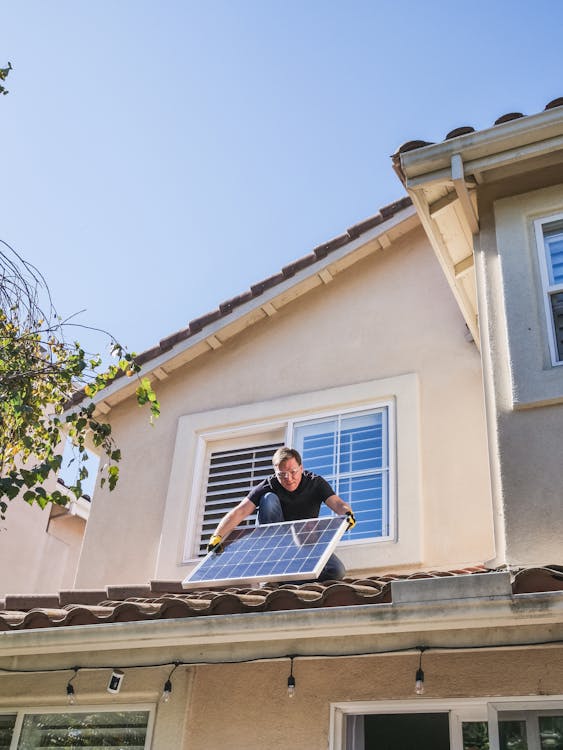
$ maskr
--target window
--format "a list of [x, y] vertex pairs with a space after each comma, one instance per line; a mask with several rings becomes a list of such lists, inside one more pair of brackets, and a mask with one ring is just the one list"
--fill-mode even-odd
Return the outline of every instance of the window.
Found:
[[[365, 571], [387, 565], [419, 565], [422, 560], [422, 504], [419, 379], [416, 373], [405, 373], [398, 376], [355, 383], [183, 415], [179, 418], [167, 493], [155, 575], [163, 580], [186, 576], [185, 566], [194, 566], [216, 522], [231, 507], [246, 495], [248, 488], [272, 472], [271, 458], [278, 445], [293, 445], [304, 454], [304, 466], [325, 476], [339, 494], [351, 503], [359, 520], [353, 532], [344, 535], [337, 553], [348, 571]], [[332, 458], [313, 456], [311, 444], [317, 438], [333, 447]], [[239, 461], [241, 486], [230, 484], [229, 474], [238, 470]]]
[[[374, 410], [343, 414], [330, 417], [294, 423], [292, 444], [301, 453], [304, 467], [324, 477], [342, 499], [353, 507], [357, 525], [345, 535], [344, 540], [389, 538], [389, 461], [388, 438], [388, 407]], [[331, 514], [327, 506], [322, 507], [321, 516]]]
[[35, 710], [13, 715], [0, 715], [0, 748], [13, 748], [19, 750], [32, 750], [45, 747], [89, 748], [112, 747], [131, 750], [144, 750], [149, 747], [150, 739], [149, 727], [152, 723], [152, 711], [148, 708], [144, 710], [111, 710], [105, 711], [98, 708], [89, 711], [82, 708], [69, 709], [64, 712]]
[[0, 750], [9, 750], [11, 743], [16, 718], [16, 715], [0, 715]]
[[424, 711], [419, 702], [397, 701], [393, 703], [353, 704], [339, 704], [331, 706], [331, 750], [395, 750], [398, 746], [403, 750], [563, 750], [563, 702], [560, 695], [555, 700], [534, 696], [528, 699], [495, 699], [491, 702], [481, 699], [426, 700]]
[[536, 221], [536, 235], [540, 257], [540, 265], [544, 294], [544, 301], [548, 325], [549, 341], [552, 363], [559, 364], [563, 362], [563, 214], [549, 218]]
[[[216, 450], [212, 440], [208, 447], [203, 509], [198, 546], [198, 555], [205, 555], [208, 541], [221, 518], [243, 498], [248, 494], [249, 490], [273, 473], [272, 456], [276, 449], [284, 444], [293, 446], [301, 453], [304, 468], [325, 477], [336, 493], [353, 507], [357, 523], [354, 529], [344, 535], [343, 541], [387, 539], [390, 535], [389, 460], [388, 435], [389, 405], [374, 409], [334, 414], [302, 420], [287, 419], [279, 432], [282, 440], [261, 445], [257, 443], [248, 447], [240, 447], [235, 438], [228, 449]], [[253, 514], [243, 521], [242, 526], [254, 524], [257, 517]], [[332, 511], [324, 504], [320, 516], [332, 515]], [[218, 444], [224, 448], [224, 441]]]

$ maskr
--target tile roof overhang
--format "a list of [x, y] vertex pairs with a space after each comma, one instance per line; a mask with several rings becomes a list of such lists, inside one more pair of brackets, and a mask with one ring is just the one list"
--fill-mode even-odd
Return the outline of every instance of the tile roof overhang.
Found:
[[290, 653], [306, 656], [362, 655], [415, 649], [423, 645], [433, 649], [498, 647], [563, 643], [563, 568], [554, 566], [507, 571], [487, 571], [483, 566], [463, 570], [388, 576], [355, 581], [201, 591], [181, 591], [181, 583], [155, 582], [149, 587], [110, 587], [105, 591], [67, 591], [51, 597], [7, 597], [0, 615], [0, 670], [29, 663], [37, 670], [55, 664], [67, 667], [80, 662], [81, 667], [111, 663], [127, 665], [173, 661], [200, 663], [282, 657]]
[[[337, 275], [362, 259], [387, 247], [400, 237], [420, 224], [409, 197], [405, 197], [381, 208], [377, 214], [349, 228], [341, 235], [316, 247], [311, 253], [283, 267], [279, 273], [253, 284], [249, 290], [220, 304], [216, 309], [196, 319], [192, 319], [186, 327], [162, 339], [159, 344], [138, 355], [137, 362], [143, 366], [143, 374], [153, 379], [163, 380], [172, 372], [202, 355], [220, 348], [225, 342], [251, 326], [273, 316], [286, 305], [319, 286], [330, 283]], [[134, 393], [136, 385], [126, 378], [118, 377], [95, 401], [100, 412], [107, 413], [113, 406]], [[85, 396], [80, 391], [68, 405], [79, 403]]]
[[435, 144], [424, 141], [412, 141], [401, 146], [392, 157], [394, 167], [412, 200], [468, 326], [475, 340], [479, 344], [476, 289], [473, 259], [473, 237], [479, 233], [479, 217], [476, 197], [478, 186], [541, 167], [563, 164], [563, 97], [549, 103], [543, 112], [528, 117], [518, 113], [510, 113], [498, 118], [492, 128], [476, 131], [470, 127], [457, 128], [449, 133], [444, 141]]

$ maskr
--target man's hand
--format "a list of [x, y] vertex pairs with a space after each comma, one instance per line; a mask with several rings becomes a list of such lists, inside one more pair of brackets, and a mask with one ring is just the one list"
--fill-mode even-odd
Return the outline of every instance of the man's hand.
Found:
[[356, 524], [356, 520], [354, 515], [352, 511], [351, 510], [346, 512], [346, 516], [348, 524], [347, 527], [347, 531], [352, 529]]
[[218, 535], [213, 535], [210, 539], [206, 549], [208, 553], [213, 551], [217, 554], [222, 553], [224, 549], [222, 542], [222, 537]]

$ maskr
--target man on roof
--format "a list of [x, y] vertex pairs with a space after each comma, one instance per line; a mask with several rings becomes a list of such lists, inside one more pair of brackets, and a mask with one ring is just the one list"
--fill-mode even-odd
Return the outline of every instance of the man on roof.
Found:
[[[306, 519], [318, 517], [322, 502], [338, 515], [347, 515], [348, 530], [356, 524], [351, 507], [335, 494], [333, 489], [323, 477], [303, 469], [301, 456], [297, 450], [284, 446], [275, 451], [272, 460], [274, 473], [251, 490], [243, 500], [225, 515], [218, 525], [208, 544], [208, 551], [222, 552], [222, 540], [246, 518], [258, 509], [258, 524], [267, 524]], [[345, 572], [344, 565], [337, 556], [332, 554], [318, 577], [319, 581], [343, 579]]]

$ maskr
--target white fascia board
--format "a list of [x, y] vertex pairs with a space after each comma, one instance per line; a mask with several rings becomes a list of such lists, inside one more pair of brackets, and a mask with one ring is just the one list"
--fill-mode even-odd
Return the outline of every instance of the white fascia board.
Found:
[[558, 144], [563, 132], [563, 107], [557, 107], [551, 110], [513, 120], [487, 129], [409, 151], [400, 155], [402, 168], [410, 187], [428, 180], [437, 181], [451, 175], [450, 163], [452, 155], [457, 153], [461, 155], [465, 166], [465, 174], [470, 171], [472, 161], [479, 165], [480, 170], [486, 169], [488, 157], [493, 157], [505, 151], [512, 162], [527, 158], [529, 150], [532, 154], [537, 152], [536, 144], [542, 141], [552, 141], [550, 148]]
[[[204, 342], [212, 336], [217, 336], [223, 329], [257, 309], [271, 303], [290, 289], [319, 274], [329, 266], [335, 264], [344, 257], [356, 251], [363, 246], [375, 240], [416, 215], [414, 206], [409, 206], [375, 227], [367, 231], [311, 265], [244, 304], [237, 307], [229, 314], [207, 325], [199, 332], [180, 342], [161, 355], [149, 361], [142, 369], [142, 377], [148, 376], [155, 370], [162, 367], [169, 361]], [[103, 401], [122, 390], [127, 389], [132, 392], [134, 388], [130, 381], [122, 378], [106, 388], [101, 394], [94, 398], [94, 402]], [[323, 283], [320, 278], [318, 283]]]
[[[177, 619], [37, 629], [0, 633], [0, 669], [16, 663], [24, 669], [22, 658], [28, 657], [36, 669], [44, 668], [55, 659], [58, 664], [73, 664], [77, 653], [81, 654], [81, 667], [109, 664], [118, 652], [121, 666], [168, 660], [171, 652], [189, 663], [227, 662], [263, 658], [280, 658], [294, 651], [297, 641], [301, 656], [334, 656], [383, 653], [425, 646], [433, 649], [522, 647], [545, 645], [563, 640], [563, 592], [546, 592], [513, 596], [498, 596], [417, 603], [377, 604], [330, 608], [196, 617]], [[237, 657], [233, 658], [234, 643]], [[142, 659], [145, 651], [150, 655]]]

